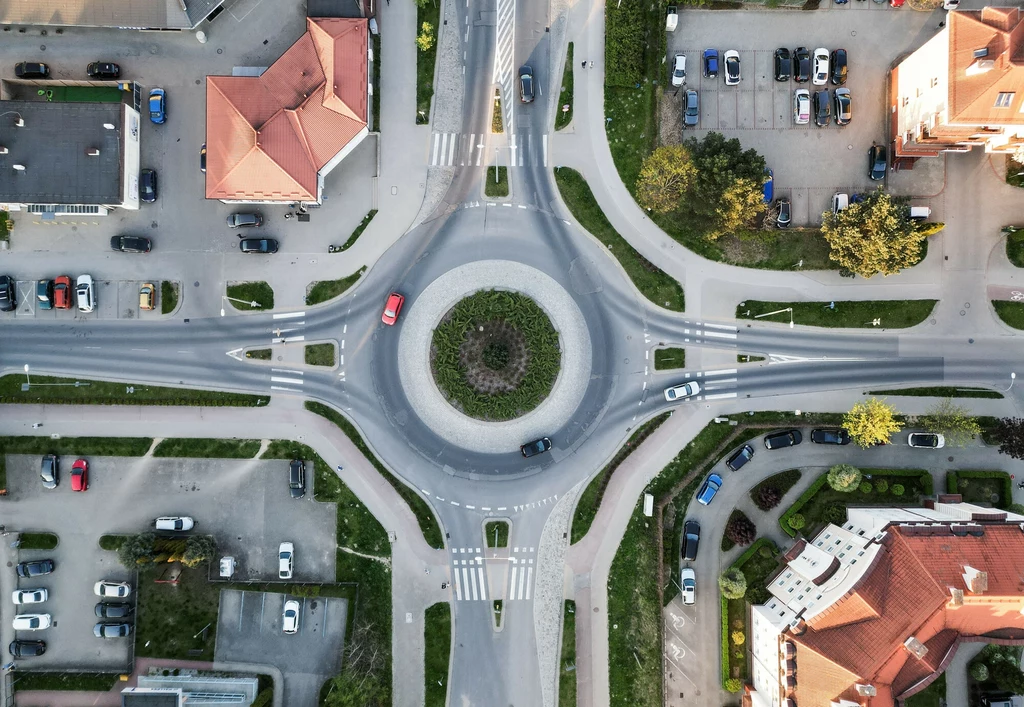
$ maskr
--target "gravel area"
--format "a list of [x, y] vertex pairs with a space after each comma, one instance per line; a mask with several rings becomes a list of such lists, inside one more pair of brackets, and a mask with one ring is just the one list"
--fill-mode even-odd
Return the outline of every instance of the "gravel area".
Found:
[[[514, 452], [526, 441], [547, 435], [565, 425], [582, 400], [590, 376], [592, 355], [591, 340], [582, 313], [567, 292], [551, 278], [536, 269], [510, 261], [491, 260], [465, 264], [440, 276], [419, 295], [406, 314], [399, 342], [400, 379], [415, 413], [439, 436], [460, 447], [487, 453]], [[518, 419], [500, 422], [485, 422], [468, 417], [455, 410], [444, 398], [434, 382], [429, 363], [429, 354], [434, 328], [451, 307], [467, 295], [486, 289], [517, 291], [533, 299], [550, 318], [559, 335], [562, 352], [562, 367], [550, 395], [538, 408]]]

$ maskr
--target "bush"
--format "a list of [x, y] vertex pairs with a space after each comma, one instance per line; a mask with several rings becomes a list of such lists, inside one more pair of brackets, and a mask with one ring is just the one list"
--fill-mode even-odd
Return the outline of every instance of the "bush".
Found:
[[216, 553], [216, 545], [213, 537], [202, 535], [200, 536], [190, 536], [186, 542], [186, 548], [182, 558], [182, 564], [188, 567], [194, 568], [203, 563], [212, 559]]
[[731, 693], [738, 693], [742, 690], [743, 684], [739, 679], [734, 678], [730, 678], [724, 682], [724, 686], [727, 691]]
[[984, 682], [988, 680], [989, 676], [989, 670], [986, 664], [980, 661], [975, 661], [970, 664], [969, 669], [969, 674], [975, 681]]
[[903, 485], [898, 483], [892, 485], [891, 489], [891, 493], [895, 496], [901, 496], [905, 493], [905, 489]]
[[755, 505], [762, 511], [767, 511], [773, 509], [781, 502], [782, 496], [779, 489], [773, 486], [763, 486], [758, 489]]
[[745, 634], [742, 630], [732, 631], [731, 640], [734, 645], [739, 646], [744, 645], [745, 641]]
[[754, 541], [757, 533], [755, 524], [741, 511], [734, 511], [727, 524], [725, 531], [725, 536], [735, 544], [743, 546], [748, 545]]
[[843, 526], [847, 519], [847, 511], [845, 506], [841, 503], [831, 503], [822, 511], [822, 520], [827, 523]]
[[873, 490], [870, 482], [866, 481], [862, 481], [859, 486], [859, 491], [864, 494], [870, 494]]
[[799, 531], [801, 529], [805, 526], [806, 521], [803, 515], [799, 513], [795, 513], [787, 521], [790, 528], [795, 531]]
[[152, 562], [155, 554], [156, 537], [154, 533], [146, 532], [140, 534], [127, 537], [117, 551], [119, 561], [128, 569], [133, 569], [140, 565]]
[[848, 464], [839, 464], [831, 467], [827, 475], [827, 482], [832, 489], [839, 492], [851, 492], [857, 489], [861, 483], [862, 474], [860, 470]]
[[742, 599], [746, 593], [747, 587], [747, 583], [746, 578], [742, 571], [736, 567], [730, 567], [721, 574], [718, 580], [719, 587], [723, 596], [727, 599]]
[[944, 229], [945, 225], [943, 222], [928, 222], [918, 226], [916, 230], [919, 235], [924, 236], [930, 236]]
[[643, 79], [644, 54], [645, 50], [645, 17], [644, 4], [639, 0], [624, 0], [619, 3], [607, 3], [606, 10], [605, 65], [606, 69], [605, 80], [607, 85], [632, 88], [638, 85]]
[[883, 494], [887, 492], [889, 488], [888, 482], [884, 479], [880, 479], [875, 482], [875, 489], [878, 493]]
[[774, 557], [775, 553], [772, 546], [766, 544], [759, 547], [757, 551], [759, 556], [765, 558], [769, 558]]
[[1014, 694], [1019, 694], [1024, 693], [1024, 674], [1011, 659], [993, 663], [990, 668], [990, 674], [992, 679], [998, 688]]

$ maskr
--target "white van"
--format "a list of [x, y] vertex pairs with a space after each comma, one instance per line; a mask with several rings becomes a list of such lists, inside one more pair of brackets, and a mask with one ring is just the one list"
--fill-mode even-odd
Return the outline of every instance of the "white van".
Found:
[[849, 204], [849, 196], [845, 193], [834, 193], [832, 200], [832, 212], [835, 216], [841, 211], [847, 208]]
[[926, 220], [930, 217], [931, 211], [930, 207], [924, 206], [909, 206], [909, 218], [916, 221], [922, 221]]

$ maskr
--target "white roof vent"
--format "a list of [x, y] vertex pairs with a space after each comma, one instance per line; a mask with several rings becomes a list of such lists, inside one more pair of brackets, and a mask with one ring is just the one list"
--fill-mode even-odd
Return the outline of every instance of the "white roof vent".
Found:
[[903, 645], [906, 650], [919, 659], [922, 659], [928, 653], [928, 648], [914, 636], [912, 636], [906, 640]]
[[856, 689], [858, 694], [862, 696], [871, 697], [876, 696], [877, 692], [876, 688], [872, 685], [860, 684], [856, 684]]

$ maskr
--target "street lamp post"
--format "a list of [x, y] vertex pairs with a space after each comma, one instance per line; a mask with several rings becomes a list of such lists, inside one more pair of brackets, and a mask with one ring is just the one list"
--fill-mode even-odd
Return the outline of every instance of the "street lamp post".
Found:
[[22, 392], [26, 392], [30, 390], [31, 383], [30, 382], [29, 371], [30, 369], [29, 364], [24, 364], [24, 371], [26, 375], [26, 383], [22, 384]]
[[790, 308], [786, 308], [762, 314], [756, 315], [752, 318], [760, 318], [769, 316], [785, 312], [788, 312], [790, 315], [790, 320], [789, 327], [794, 329], [793, 311], [793, 307], [788, 307]]
[[1015, 372], [1011, 372], [1010, 374], [1011, 382], [1007, 389], [1003, 392], [1009, 392], [1013, 385], [1016, 377], [1016, 373]]

